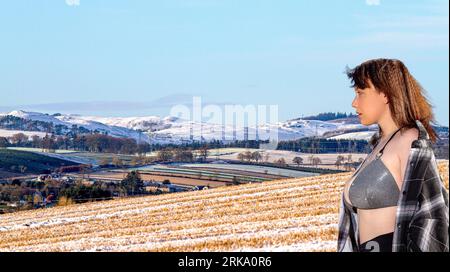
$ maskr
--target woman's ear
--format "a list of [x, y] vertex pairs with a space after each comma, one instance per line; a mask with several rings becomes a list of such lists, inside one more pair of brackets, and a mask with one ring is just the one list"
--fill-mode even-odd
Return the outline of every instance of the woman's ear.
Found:
[[383, 92], [380, 92], [380, 95], [381, 93], [383, 100], [384, 98], [384, 103], [387, 104], [389, 104], [389, 100], [387, 95]]

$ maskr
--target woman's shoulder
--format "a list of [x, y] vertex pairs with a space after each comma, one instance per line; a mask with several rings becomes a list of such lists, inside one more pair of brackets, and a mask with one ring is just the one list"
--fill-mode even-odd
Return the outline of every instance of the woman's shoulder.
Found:
[[396, 153], [400, 160], [400, 161], [404, 161], [408, 158], [412, 144], [414, 141], [418, 139], [419, 135], [419, 130], [416, 128], [408, 128], [400, 132], [395, 138], [396, 138], [392, 146], [394, 147]]
[[418, 139], [419, 135], [419, 130], [416, 128], [406, 128], [401, 130], [393, 137], [391, 141], [390, 145], [389, 143], [391, 151], [396, 151], [404, 149], [409, 149], [414, 141]]
[[409, 157], [412, 143], [418, 138], [418, 133], [419, 131], [415, 128], [408, 128], [403, 130], [392, 138], [392, 143], [389, 143], [389, 147], [386, 148], [387, 150], [384, 160], [386, 165], [393, 175], [400, 188], [401, 188], [401, 182], [404, 178], [405, 171]]
[[400, 132], [398, 139], [398, 141], [402, 146], [411, 147], [412, 142], [413, 142], [419, 138], [419, 130], [416, 128], [408, 128]]

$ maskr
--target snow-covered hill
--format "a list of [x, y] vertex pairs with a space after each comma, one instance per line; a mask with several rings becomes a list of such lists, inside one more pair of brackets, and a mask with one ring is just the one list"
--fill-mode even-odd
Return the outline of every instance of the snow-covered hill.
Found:
[[107, 125], [114, 126], [123, 127], [134, 130], [148, 131], [150, 132], [170, 128], [172, 124], [177, 122], [179, 119], [175, 117], [171, 117], [161, 118], [157, 116], [135, 117], [107, 117], [85, 116], [79, 116], [79, 118], [86, 120], [99, 122]]
[[83, 127], [88, 130], [93, 131], [98, 131], [113, 136], [118, 137], [131, 138], [142, 141], [149, 141], [149, 138], [147, 134], [137, 131], [133, 129], [129, 129], [121, 126], [109, 125], [99, 122], [94, 119], [91, 120], [88, 118], [77, 115], [67, 114], [69, 115], [57, 114], [52, 115], [36, 112], [32, 112], [17, 110], [19, 111], [13, 111], [5, 115], [8, 115], [30, 120], [52, 123], [55, 125], [62, 125], [71, 128], [73, 124], [79, 127]]
[[[277, 133], [279, 141], [292, 140], [306, 137], [317, 136], [322, 137], [325, 133], [336, 132], [340, 134], [355, 130], [362, 130], [369, 131], [373, 134], [377, 128], [376, 126], [367, 127], [360, 124], [347, 123], [343, 122], [328, 122], [316, 120], [303, 120], [290, 120], [273, 124], [264, 124], [257, 127], [251, 126], [247, 128], [241, 127], [234, 128], [231, 126], [222, 127], [222, 125], [207, 123], [194, 123], [178, 120], [178, 122], [171, 123], [169, 127], [164, 129], [154, 131], [150, 133], [150, 137], [160, 142], [172, 143], [189, 141], [191, 133], [194, 140], [206, 140], [204, 141], [219, 140], [232, 141], [236, 139], [241, 140], [247, 139], [250, 140], [260, 139], [261, 140], [274, 139], [272, 133]], [[355, 138], [361, 138], [358, 134]]]
[[377, 131], [377, 125], [368, 126], [361, 125], [356, 117], [326, 121], [294, 119], [276, 123], [266, 123], [258, 126], [240, 127], [233, 128], [230, 124], [223, 126], [219, 124], [194, 122], [170, 116], [164, 118], [157, 116], [133, 117], [108, 117], [86, 116], [71, 114], [55, 114], [51, 115], [37, 112], [30, 112], [18, 110], [2, 115], [10, 115], [30, 120], [34, 120], [72, 127], [74, 125], [93, 131], [98, 131], [113, 136], [131, 138], [141, 141], [164, 144], [172, 143], [177, 144], [194, 141], [207, 141], [218, 140], [227, 142], [237, 140], [261, 140], [274, 139], [273, 133], [277, 133], [279, 141], [297, 139], [305, 137], [316, 136], [331, 139], [362, 139], [367, 140]]

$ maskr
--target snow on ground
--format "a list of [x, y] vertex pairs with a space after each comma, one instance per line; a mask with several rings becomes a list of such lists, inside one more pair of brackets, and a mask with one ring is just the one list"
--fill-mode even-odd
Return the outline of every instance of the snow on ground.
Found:
[[17, 117], [29, 120], [41, 121], [43, 122], [52, 123], [55, 125], [66, 125], [65, 123], [59, 120], [53, 116], [52, 115], [36, 112], [17, 110], [8, 113], [8, 115]]
[[298, 243], [287, 245], [270, 245], [259, 248], [255, 248], [249, 247], [241, 248], [233, 251], [237, 252], [300, 252], [323, 251], [336, 251], [337, 245], [337, 241], [333, 240], [324, 240], [326, 241], [320, 240], [313, 240], [315, 241], [310, 241], [302, 243]]
[[29, 137], [36, 135], [42, 138], [46, 136], [45, 135], [48, 133], [42, 132], [28, 131], [14, 130], [10, 130], [0, 129], [0, 137], [11, 137], [16, 134], [21, 133], [22, 133]]
[[[258, 249], [263, 251], [290, 250], [331, 250], [331, 246], [320, 241], [332, 241], [336, 235], [337, 205], [337, 193], [342, 175], [338, 175], [338, 180], [324, 182], [323, 177], [280, 180], [266, 183], [218, 188], [200, 192], [192, 192], [99, 202], [0, 215], [0, 251], [180, 251], [241, 251]], [[326, 199], [322, 199], [325, 192], [332, 193]], [[16, 233], [22, 233], [17, 241]], [[25, 243], [18, 241], [23, 238]]]
[[[293, 160], [295, 157], [299, 157], [303, 158], [304, 166], [310, 166], [309, 156], [313, 155], [316, 157], [320, 158], [323, 164], [329, 164], [333, 165], [336, 161], [338, 155], [343, 155], [346, 159], [350, 154], [353, 161], [358, 161], [359, 159], [363, 159], [368, 155], [365, 153], [328, 153], [315, 154], [299, 152], [282, 150], [253, 149], [239, 148], [224, 148], [220, 149], [212, 149], [209, 155], [209, 158], [214, 159], [227, 159], [238, 160], [238, 154], [247, 151], [253, 152], [255, 151], [259, 151], [263, 157], [263, 161], [266, 154], [268, 155], [268, 162], [275, 162], [279, 159], [283, 158], [287, 164], [294, 165]], [[327, 166], [322, 165], [322, 167], [328, 167], [333, 168], [335, 167]]]
[[331, 137], [327, 138], [328, 139], [333, 139], [338, 140], [347, 139], [360, 140], [364, 140], [369, 141], [372, 136], [377, 132], [375, 131], [365, 131], [363, 132], [357, 132], [347, 133]]
[[[185, 252], [194, 251], [336, 251], [338, 228], [338, 216], [340, 199], [344, 183], [351, 176], [351, 172], [302, 178], [284, 179], [266, 182], [233, 186], [226, 186], [209, 190], [120, 199], [13, 213], [0, 215], [0, 251], [181, 251]], [[439, 163], [438, 167], [441, 174], [448, 172], [448, 161]], [[448, 174], [444, 183], [448, 191]]]
[[158, 116], [131, 117], [108, 117], [86, 116], [79, 117], [86, 120], [90, 120], [99, 122], [108, 125], [128, 128], [129, 129], [148, 131], [158, 130], [170, 127], [170, 122], [176, 122], [176, 119], [167, 119], [169, 118], [164, 119]]
[[55, 150], [52, 152], [46, 152], [41, 149], [42, 148], [37, 148], [19, 147], [7, 147], [7, 149], [22, 151], [33, 152], [42, 153], [45, 155], [57, 153], [58, 154], [64, 154], [77, 153], [77, 151], [69, 150], [63, 150], [59, 149]]

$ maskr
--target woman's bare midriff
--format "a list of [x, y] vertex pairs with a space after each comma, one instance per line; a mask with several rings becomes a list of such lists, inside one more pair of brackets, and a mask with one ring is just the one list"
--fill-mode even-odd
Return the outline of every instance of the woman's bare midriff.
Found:
[[358, 216], [359, 236], [360, 244], [371, 240], [376, 237], [387, 233], [394, 232], [395, 229], [397, 206], [383, 208], [366, 210], [367, 209], [358, 209], [357, 212]]

